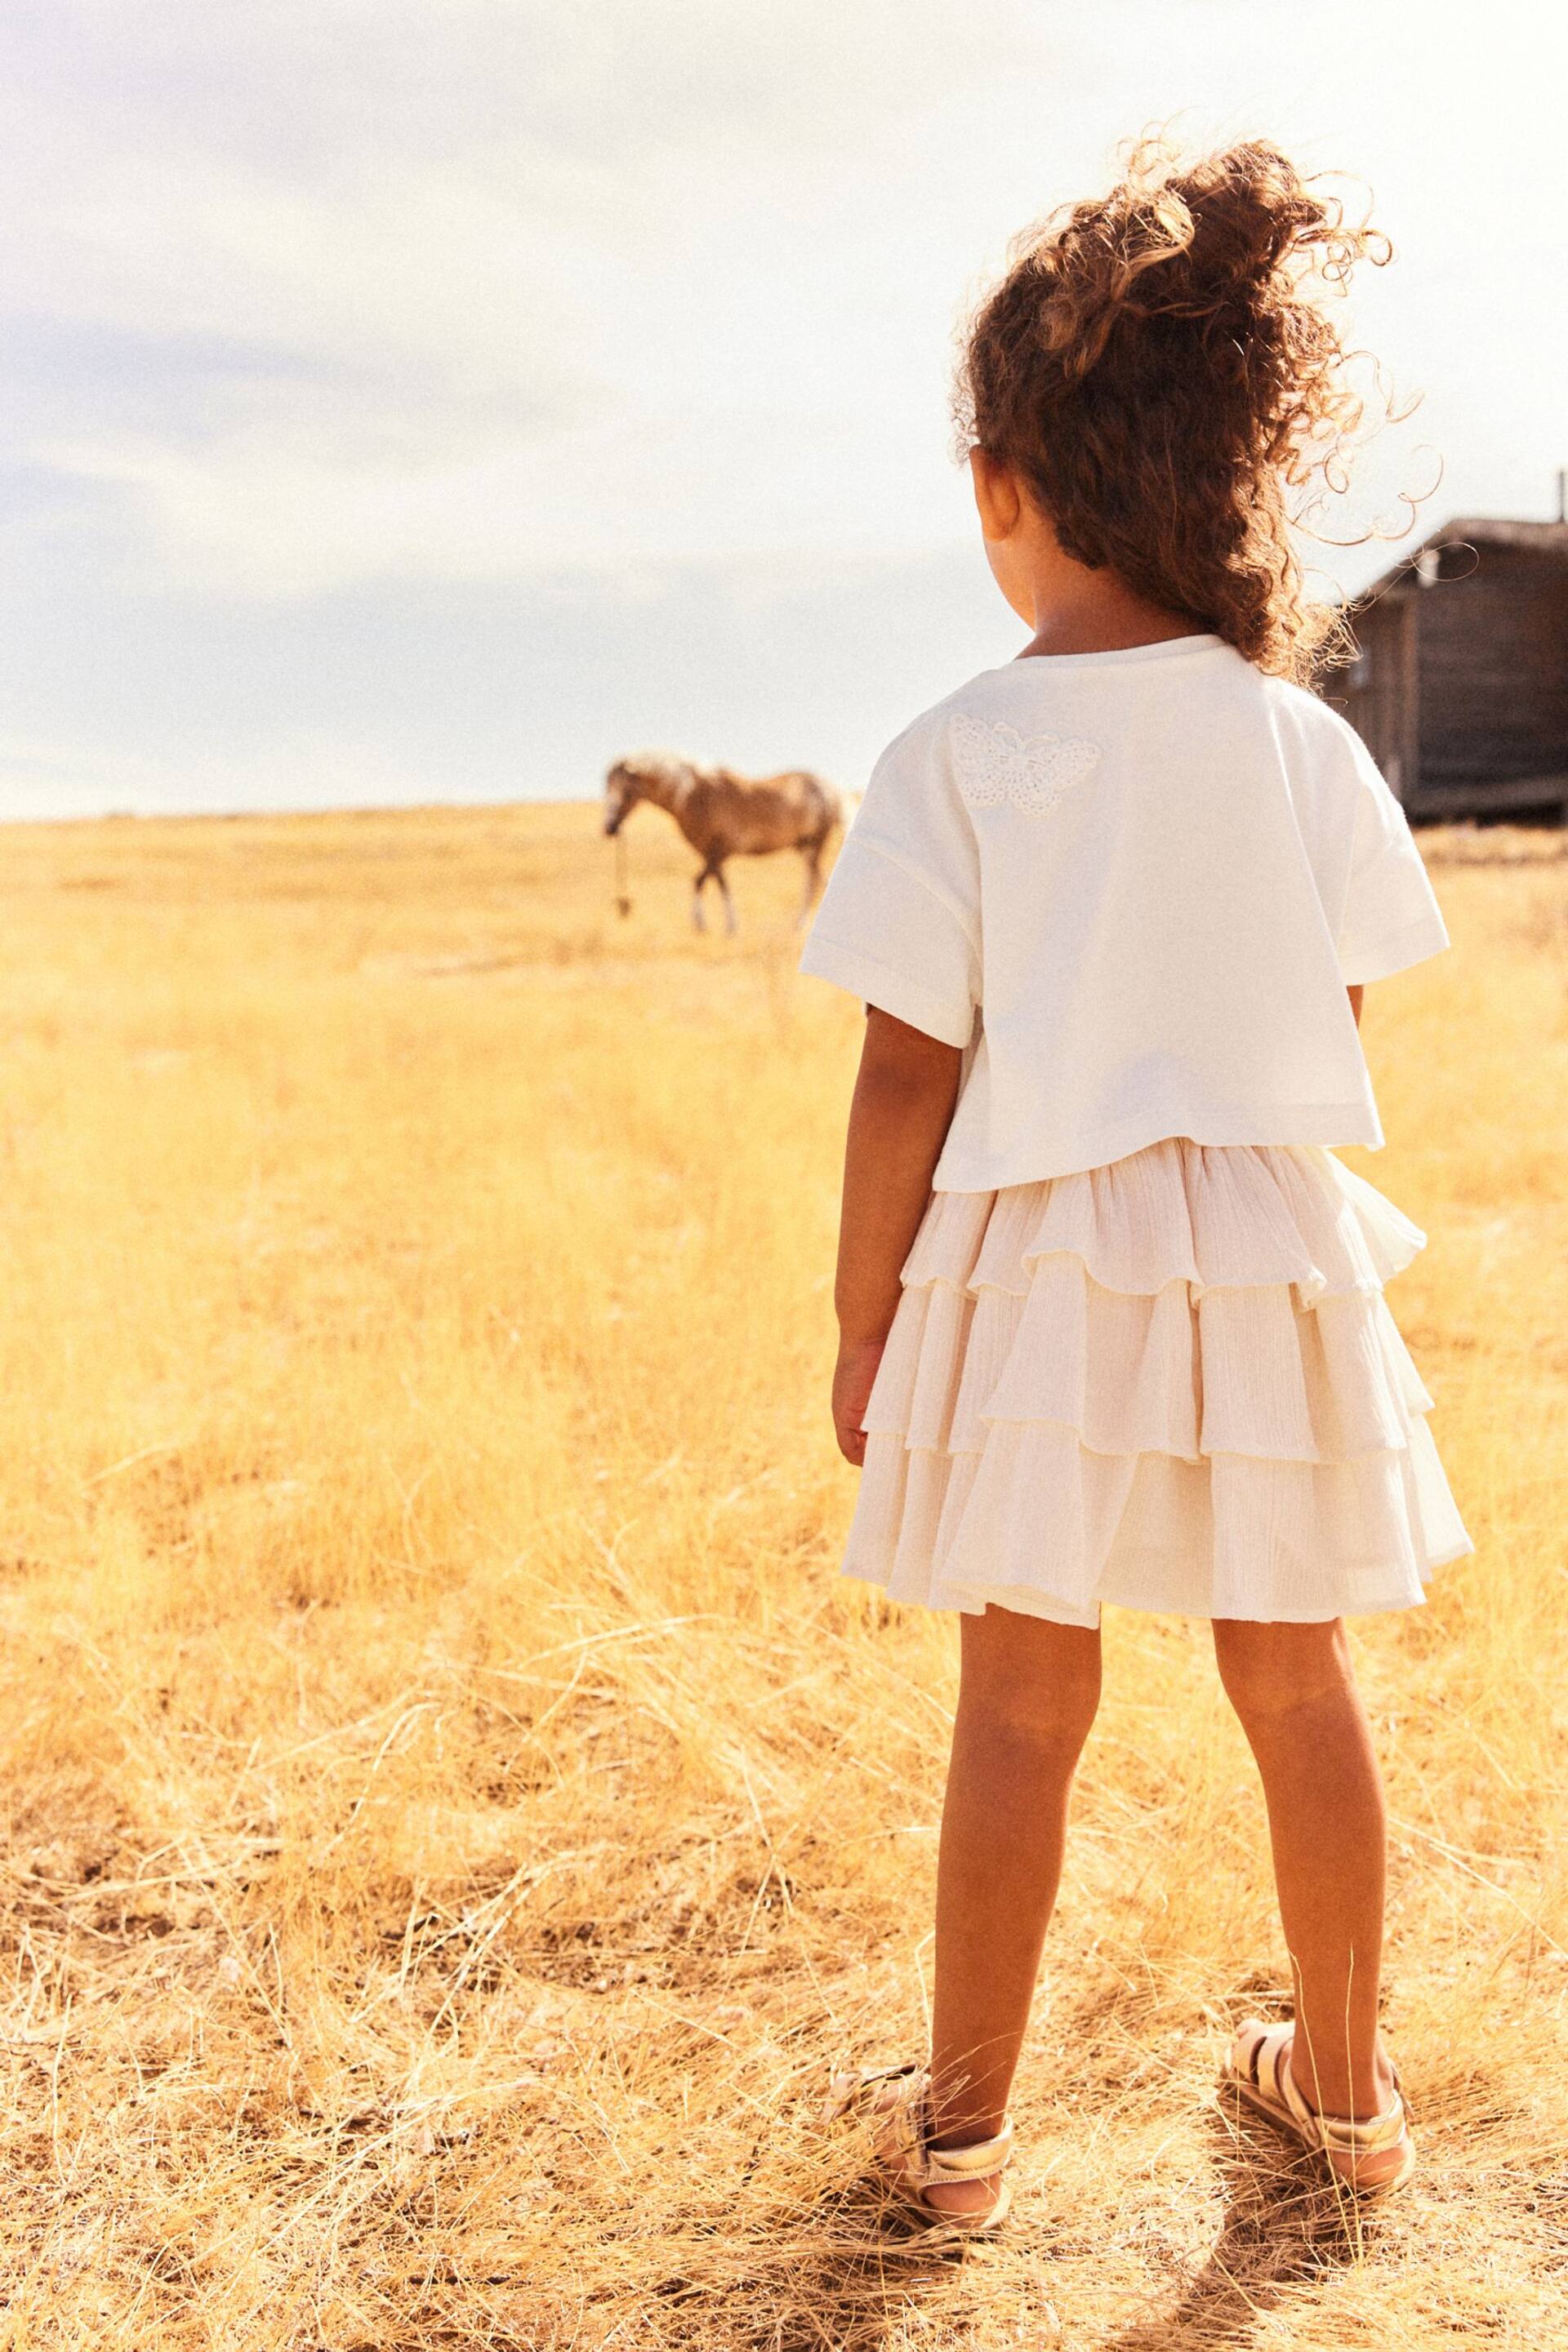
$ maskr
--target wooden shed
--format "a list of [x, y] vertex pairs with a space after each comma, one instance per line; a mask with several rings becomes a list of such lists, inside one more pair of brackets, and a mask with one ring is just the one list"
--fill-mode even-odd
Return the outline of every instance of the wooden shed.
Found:
[[1568, 523], [1462, 519], [1445, 526], [1374, 583], [1351, 612], [1359, 653], [1352, 664], [1331, 674], [1324, 692], [1361, 732], [1413, 819], [1468, 818], [1557, 809], [1568, 822]]

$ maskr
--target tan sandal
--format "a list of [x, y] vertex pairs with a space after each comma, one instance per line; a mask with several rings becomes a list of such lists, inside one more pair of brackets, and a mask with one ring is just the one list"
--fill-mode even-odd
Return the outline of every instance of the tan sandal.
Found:
[[904, 2204], [927, 2226], [963, 2238], [988, 2234], [1000, 2228], [1011, 2207], [1011, 2189], [1002, 2179], [990, 2206], [973, 2212], [946, 2210], [929, 2202], [926, 2192], [932, 2188], [974, 2181], [1006, 2171], [1014, 2157], [1014, 2131], [1006, 2117], [1000, 2134], [960, 2147], [932, 2147], [928, 2139], [931, 2078], [928, 2072], [908, 2063], [900, 2067], [841, 2074], [834, 2076], [825, 2121], [853, 2114], [869, 2119], [875, 2126], [874, 2148], [878, 2168]]
[[[1250, 2019], [1240, 2027], [1221, 2075], [1221, 2090], [1231, 2091], [1295, 2137], [1304, 2147], [1323, 2153], [1337, 2179], [1363, 2199], [1386, 2196], [1405, 2185], [1416, 2162], [1406, 2106], [1394, 2075], [1395, 2095], [1393, 2106], [1381, 2115], [1361, 2120], [1321, 2115], [1309, 2105], [1295, 2079], [1289, 2062], [1296, 2028], [1289, 2023], [1270, 2027]], [[1364, 2159], [1399, 2150], [1398, 2164], [1384, 2178], [1363, 2179]]]

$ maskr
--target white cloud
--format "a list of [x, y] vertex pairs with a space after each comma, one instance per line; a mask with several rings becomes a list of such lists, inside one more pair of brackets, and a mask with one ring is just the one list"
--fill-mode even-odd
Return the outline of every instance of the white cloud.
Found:
[[212, 446], [88, 446], [50, 449], [55, 465], [132, 494], [156, 528], [163, 577], [182, 587], [258, 596], [313, 594], [366, 579], [504, 579], [594, 569], [610, 582], [648, 569], [721, 561], [740, 547], [759, 562], [906, 554], [967, 527], [959, 483], [932, 457], [932, 433], [894, 419], [868, 451], [849, 430], [782, 411], [716, 418], [695, 436], [687, 420], [626, 415], [529, 441], [514, 440], [418, 450], [395, 417], [341, 443], [314, 418], [300, 435], [260, 421]]

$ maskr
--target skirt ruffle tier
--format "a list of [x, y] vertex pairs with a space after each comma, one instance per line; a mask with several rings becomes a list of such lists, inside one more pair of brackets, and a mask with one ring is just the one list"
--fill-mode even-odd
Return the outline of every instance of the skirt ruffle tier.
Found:
[[904, 1291], [864, 1419], [868, 1451], [844, 1567], [900, 1601], [976, 1613], [988, 1605], [1093, 1627], [1102, 1602], [1224, 1619], [1307, 1622], [1418, 1604], [1436, 1569], [1471, 1549], [1425, 1419], [1433, 1405], [1383, 1297], [1383, 1285], [1417, 1255], [1426, 1236], [1373, 1188], [1318, 1146], [1210, 1148], [1175, 1138], [1099, 1170], [987, 1193], [935, 1193], [903, 1272]]

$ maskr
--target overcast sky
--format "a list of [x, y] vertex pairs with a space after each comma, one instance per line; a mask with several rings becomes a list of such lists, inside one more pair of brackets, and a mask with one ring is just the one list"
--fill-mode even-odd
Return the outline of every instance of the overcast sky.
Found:
[[[1370, 182], [1400, 257], [1356, 298], [1355, 327], [1423, 408], [1382, 446], [1344, 526], [1347, 535], [1447, 467], [1422, 528], [1466, 512], [1549, 515], [1568, 447], [1568, 305], [1563, 300], [1568, 43], [1560, 9], [1467, 0], [1108, 0], [1074, 9], [1040, 0], [14, 0], [0, 17], [0, 275], [7, 372], [0, 810], [11, 815], [589, 795], [616, 751], [652, 740], [760, 769], [809, 763], [854, 787], [882, 740], [973, 669], [1007, 657], [1019, 640], [976, 551], [945, 411], [954, 325], [1016, 229], [1061, 198], [1104, 185], [1121, 140], [1173, 115], [1193, 142], [1261, 132]], [[1387, 549], [1337, 560], [1353, 587], [1387, 561]]]

